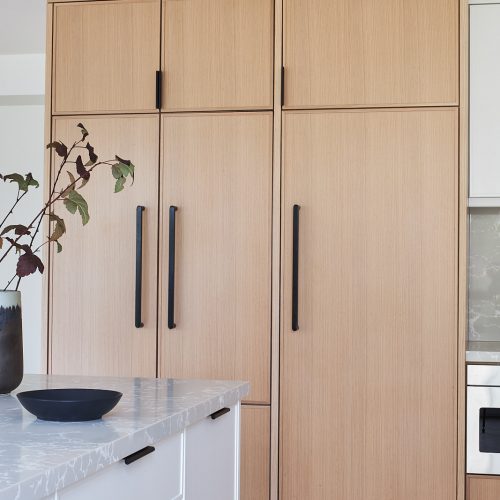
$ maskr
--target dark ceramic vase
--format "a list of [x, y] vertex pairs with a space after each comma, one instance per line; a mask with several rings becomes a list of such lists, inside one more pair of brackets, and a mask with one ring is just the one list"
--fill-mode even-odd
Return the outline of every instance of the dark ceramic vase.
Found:
[[23, 353], [22, 330], [21, 299], [21, 293], [18, 291], [0, 291], [0, 394], [4, 394], [9, 393], [19, 386], [23, 377]]

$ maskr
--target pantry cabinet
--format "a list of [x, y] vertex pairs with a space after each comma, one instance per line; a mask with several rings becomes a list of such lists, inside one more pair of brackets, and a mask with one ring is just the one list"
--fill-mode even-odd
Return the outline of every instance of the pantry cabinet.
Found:
[[402, 0], [283, 0], [283, 27], [284, 105], [291, 108], [330, 107], [372, 107], [389, 106], [451, 105], [458, 103], [458, 38], [459, 2], [455, 0], [421, 0], [413, 2]]
[[[89, 204], [90, 221], [83, 228], [80, 214], [69, 214], [61, 202], [55, 204], [55, 213], [64, 218], [67, 232], [61, 239], [63, 250], [58, 254], [54, 245], [49, 268], [50, 278], [49, 320], [51, 345], [49, 368], [52, 373], [77, 375], [156, 376], [156, 296], [157, 262], [159, 119], [154, 115], [122, 115], [110, 116], [56, 117], [53, 122], [53, 137], [70, 145], [82, 136], [77, 124], [81, 121], [90, 133], [88, 140], [101, 160], [114, 160], [115, 153], [136, 164], [135, 183], [119, 193], [114, 193], [116, 179], [112, 176], [111, 166], [101, 165], [92, 172], [89, 184], [79, 191]], [[142, 239], [142, 257], [139, 263], [142, 268], [142, 281], [137, 281], [138, 238]], [[57, 189], [65, 188], [71, 181], [66, 172], [62, 172]], [[61, 158], [54, 157], [52, 163], [52, 178], [56, 177]], [[139, 295], [141, 328], [136, 327], [136, 299]], [[87, 160], [87, 150], [83, 148], [81, 155]], [[144, 207], [144, 211], [138, 211], [136, 207]], [[142, 228], [138, 227], [138, 218], [142, 223]]]
[[156, 110], [156, 73], [159, 69], [160, 47], [160, 0], [117, 0], [55, 4], [53, 14], [53, 43], [52, 108], [53, 114], [104, 113], [122, 112], [150, 112]]
[[273, 104], [273, 0], [163, 0], [163, 80], [162, 109], [166, 111], [234, 109], [271, 109]]
[[160, 321], [159, 325], [160, 359], [160, 375], [169, 377], [249, 380], [252, 386], [247, 401], [270, 403], [270, 313], [272, 134], [272, 113], [228, 113], [224, 114], [162, 115], [162, 176], [160, 266]]
[[457, 111], [443, 110], [290, 112], [284, 114], [283, 139], [284, 212], [283, 243], [283, 331], [281, 351], [281, 498], [286, 500], [340, 498], [355, 500], [456, 500], [456, 398], [456, 261]]

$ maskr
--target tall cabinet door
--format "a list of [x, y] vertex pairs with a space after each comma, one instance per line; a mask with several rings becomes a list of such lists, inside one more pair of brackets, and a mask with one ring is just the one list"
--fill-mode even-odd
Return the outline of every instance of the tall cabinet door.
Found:
[[272, 113], [233, 113], [235, 114], [162, 115], [162, 193], [160, 312], [160, 375], [181, 378], [237, 379], [252, 382], [248, 401], [270, 403], [270, 279]]
[[156, 71], [160, 69], [160, 0], [116, 0], [112, 1], [82, 2], [56, 4], [54, 8], [52, 98], [52, 114], [132, 112], [143, 112], [154, 111], [156, 107]]
[[[156, 373], [156, 319], [159, 129], [159, 117], [151, 115], [113, 116], [66, 118], [54, 118], [53, 137], [70, 144], [82, 136], [76, 124], [81, 121], [89, 132], [88, 140], [101, 160], [114, 160], [114, 154], [131, 161], [136, 165], [134, 185], [127, 183], [124, 191], [114, 194], [115, 180], [112, 175], [110, 166], [102, 165], [92, 172], [89, 183], [79, 191], [89, 204], [90, 220], [84, 228], [79, 214], [71, 215], [61, 203], [54, 211], [66, 221], [67, 234], [61, 238], [63, 249], [61, 253], [52, 252], [50, 282], [50, 369], [52, 373], [63, 374], [134, 376], [154, 377]], [[136, 264], [139, 257], [137, 241], [142, 235], [142, 281], [136, 280]], [[136, 328], [136, 297], [140, 298], [142, 327]], [[142, 213], [142, 233], [138, 227], [137, 208], [141, 206], [146, 207]], [[69, 179], [64, 172], [58, 185], [65, 188]], [[58, 161], [52, 161], [52, 176], [57, 172]], [[142, 284], [142, 298], [137, 287]]]
[[163, 36], [163, 110], [169, 111], [192, 110], [212, 110], [273, 109], [273, 18], [274, 0], [163, 0], [164, 31]]
[[323, 107], [354, 107], [404, 105], [456, 104], [458, 100], [458, 0], [421, 0], [415, 1], [395, 0], [284, 0], [284, 33], [285, 105], [294, 108]]
[[281, 381], [281, 498], [288, 500], [319, 499], [380, 500], [452, 500], [456, 499], [457, 403], [457, 318], [457, 109], [397, 111], [289, 112], [284, 117], [283, 323]]

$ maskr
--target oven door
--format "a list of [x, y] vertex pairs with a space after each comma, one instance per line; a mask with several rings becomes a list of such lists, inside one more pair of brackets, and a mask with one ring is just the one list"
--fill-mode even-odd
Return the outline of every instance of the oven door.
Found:
[[468, 386], [467, 391], [467, 472], [474, 474], [485, 474], [500, 475], [500, 387]]

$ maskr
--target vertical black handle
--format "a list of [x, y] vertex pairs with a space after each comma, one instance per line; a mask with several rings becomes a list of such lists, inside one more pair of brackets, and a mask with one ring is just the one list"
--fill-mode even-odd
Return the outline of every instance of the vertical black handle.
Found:
[[300, 206], [296, 204], [293, 207], [293, 232], [292, 277], [292, 331], [299, 331], [298, 316], [298, 291], [299, 249], [299, 216]]
[[142, 328], [144, 325], [142, 321], [142, 238], [143, 216], [144, 206], [137, 206], [136, 211], [136, 262], [135, 285], [135, 328]]
[[156, 109], [161, 109], [162, 105], [162, 72], [160, 71], [156, 71]]
[[168, 329], [173, 329], [177, 326], [174, 321], [174, 306], [175, 284], [175, 226], [177, 206], [170, 206], [169, 211], [169, 251], [168, 274], [168, 308], [167, 313]]

